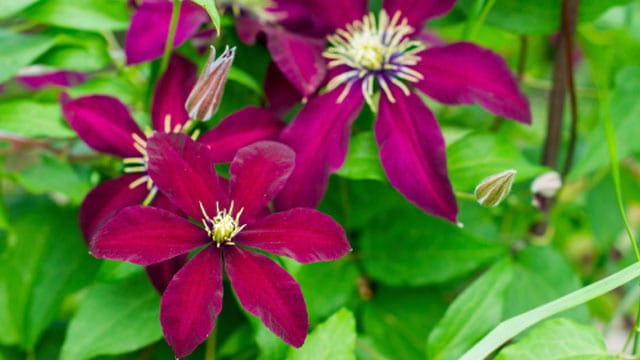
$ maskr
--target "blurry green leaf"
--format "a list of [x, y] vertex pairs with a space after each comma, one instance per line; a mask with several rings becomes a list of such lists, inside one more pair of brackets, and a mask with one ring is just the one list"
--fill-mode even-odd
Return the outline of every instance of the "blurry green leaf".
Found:
[[[516, 254], [513, 269], [513, 279], [506, 292], [506, 300], [504, 316], [508, 318], [524, 312], [576, 290], [581, 287], [580, 281], [563, 257], [550, 247], [546, 246], [530, 246]], [[589, 315], [586, 307], [581, 306], [564, 313], [560, 316], [570, 317], [574, 320], [585, 322], [589, 322]]]
[[215, 28], [217, 29], [218, 33], [220, 33], [221, 20], [214, 0], [192, 0], [196, 3], [203, 7], [208, 13], [213, 23]]
[[71, 138], [76, 134], [63, 122], [60, 107], [58, 103], [52, 103], [38, 102], [31, 100], [19, 99], [0, 102], [0, 131], [27, 138]]
[[[561, 1], [557, 0], [540, 0], [536, 1], [520, 0], [511, 0], [507, 1], [498, 1], [487, 16], [486, 22], [517, 33], [530, 34], [551, 34], [559, 31], [561, 12]], [[586, 22], [594, 19], [610, 7], [629, 3], [631, 0], [585, 0], [580, 1], [579, 12], [579, 22]], [[475, 0], [460, 0], [458, 6], [469, 15], [473, 11]]]
[[543, 168], [529, 162], [511, 142], [508, 138], [496, 134], [472, 133], [449, 145], [447, 149], [447, 158], [450, 177], [455, 190], [471, 192], [480, 181], [486, 177], [512, 168], [518, 171], [513, 182], [516, 183], [530, 179], [542, 172]]
[[[358, 270], [354, 262], [349, 259], [343, 259], [336, 261], [315, 263], [303, 265], [299, 271], [295, 274], [296, 279], [299, 283], [303, 292], [305, 298], [310, 319], [313, 321], [324, 318], [328, 316], [347, 304], [351, 300], [357, 297], [356, 287], [358, 275]], [[318, 284], [323, 284], [323, 286], [318, 286]]]
[[425, 359], [425, 339], [432, 328], [445, 312], [446, 305], [440, 292], [433, 288], [397, 288], [381, 287], [376, 290], [373, 298], [364, 304], [362, 319], [362, 325], [364, 332], [374, 343], [377, 349], [381, 351], [390, 359]]
[[48, 32], [48, 34], [55, 34], [57, 45], [38, 58], [38, 63], [55, 68], [86, 72], [90, 72], [99, 70], [107, 66], [111, 63], [111, 58], [108, 52], [106, 39], [99, 35], [94, 33], [79, 31], [60, 30]]
[[254, 91], [258, 96], [263, 96], [262, 86], [248, 73], [241, 69], [236, 67], [231, 67], [228, 74], [228, 79], [236, 82]]
[[330, 360], [343, 360], [356, 359], [354, 354], [356, 337], [355, 319], [352, 313], [348, 310], [343, 308], [337, 312], [323, 323], [318, 325], [307, 338], [304, 345], [298, 349], [290, 348], [287, 358], [289, 360], [303, 360], [307, 359]]
[[508, 249], [502, 244], [481, 239], [446, 221], [429, 216], [414, 208], [392, 211], [391, 215], [372, 223], [362, 232], [360, 257], [367, 273], [373, 278], [389, 285], [410, 285], [415, 286], [445, 282], [468, 274], [506, 253]]
[[8, 247], [0, 256], [0, 329], [0, 342], [7, 344], [18, 344], [28, 349], [33, 348], [41, 334], [57, 313], [65, 296], [85, 286], [93, 277], [97, 269], [98, 262], [90, 256], [79, 232], [77, 220], [77, 213], [75, 209], [61, 208], [49, 203], [41, 204], [36, 201], [31, 204], [24, 202], [21, 216], [15, 218]]
[[289, 346], [284, 341], [267, 329], [261, 321], [254, 317], [249, 318], [255, 330], [255, 338], [260, 350], [258, 360], [280, 360], [286, 358], [287, 354], [289, 350]]
[[159, 305], [160, 297], [151, 286], [145, 274], [141, 274], [119, 283], [96, 284], [90, 289], [70, 323], [65, 341], [62, 348], [61, 359], [75, 360], [92, 358], [98, 355], [110, 355], [128, 352], [141, 348], [161, 338], [162, 332], [159, 321]]
[[3, 51], [0, 51], [0, 83], [7, 81], [11, 78], [23, 67], [32, 63], [38, 57], [54, 45], [54, 38], [40, 35], [29, 35], [14, 33], [0, 28], [0, 47]]
[[119, 99], [126, 104], [131, 104], [138, 100], [140, 94], [136, 93], [136, 88], [129, 82], [119, 77], [115, 77], [110, 72], [109, 74], [92, 76], [88, 81], [69, 88], [67, 92], [72, 98], [97, 94], [115, 97]]
[[33, 21], [66, 28], [95, 31], [108, 31], [127, 30], [129, 23], [129, 15], [127, 9], [127, 2], [124, 0], [76, 0], [72, 1], [64, 0], [41, 0], [24, 13], [25, 16]]
[[[622, 159], [632, 154], [640, 152], [640, 127], [636, 122], [640, 115], [640, 102], [637, 101], [637, 97], [640, 92], [640, 67], [634, 66], [625, 68], [616, 75], [616, 86], [611, 96], [610, 109], [611, 118], [614, 122], [616, 142], [618, 150], [618, 159]], [[609, 162], [605, 137], [605, 133], [602, 127], [597, 127], [587, 140], [587, 147], [580, 159], [571, 173], [571, 177], [582, 175], [606, 166]]]
[[510, 260], [505, 260], [496, 264], [461, 293], [448, 308], [445, 314], [432, 331], [428, 338], [427, 347], [428, 359], [437, 360], [456, 360], [479, 339], [491, 330], [501, 321], [505, 304], [505, 291], [512, 278], [512, 268]]
[[607, 176], [589, 190], [586, 194], [585, 206], [587, 215], [590, 221], [594, 239], [602, 253], [608, 253], [611, 248], [617, 239], [620, 232], [624, 228], [624, 224], [618, 212], [617, 207], [615, 189], [611, 177]]
[[378, 157], [378, 149], [374, 137], [373, 132], [369, 131], [357, 134], [350, 140], [349, 150], [344, 165], [336, 174], [354, 180], [385, 180], [386, 178]]
[[71, 165], [67, 162], [52, 156], [44, 156], [42, 161], [16, 174], [16, 178], [19, 183], [32, 193], [37, 194], [55, 193], [64, 195], [70, 199], [72, 203], [77, 204], [81, 203], [84, 197], [91, 188], [91, 184], [87, 178], [81, 178]]
[[123, 280], [144, 272], [144, 267], [134, 264], [122, 261], [112, 260], [108, 260], [103, 260], [96, 277], [99, 281], [104, 282], [114, 282]]
[[609, 355], [603, 337], [595, 327], [576, 323], [568, 319], [561, 318], [546, 321], [538, 326], [520, 341], [503, 349], [496, 358], [496, 360], [521, 360], [534, 359], [557, 360], [563, 359], [582, 360], [590, 359], [595, 360], [617, 359], [617, 356]]
[[17, 1], [0, 1], [0, 19], [4, 19], [9, 17], [15, 14], [37, 2], [39, 0], [21, 0]]

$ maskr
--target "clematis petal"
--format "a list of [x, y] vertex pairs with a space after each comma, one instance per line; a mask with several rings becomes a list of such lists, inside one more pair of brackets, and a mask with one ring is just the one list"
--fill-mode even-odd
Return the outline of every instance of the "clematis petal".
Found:
[[368, 11], [368, 0], [311, 0], [309, 1], [312, 14], [318, 19], [322, 19], [322, 26], [330, 33], [340, 28], [344, 28], [348, 24], [356, 20], [361, 20]]
[[296, 165], [284, 188], [278, 195], [275, 200], [276, 209], [283, 210], [299, 207], [316, 207], [324, 195], [327, 187], [330, 173], [340, 168], [345, 160], [351, 129], [351, 125], [359, 113], [363, 103], [363, 98], [358, 86], [354, 85], [354, 90], [350, 91], [342, 102], [337, 102], [343, 90], [341, 87], [327, 93], [311, 99], [301, 110], [287, 128], [283, 130], [280, 140], [291, 147], [296, 153]]
[[381, 96], [379, 113], [375, 126], [376, 139], [379, 145], [381, 162], [391, 184], [397, 189], [409, 200], [428, 213], [445, 218], [455, 223], [458, 210], [453, 191], [448, 177], [446, 165], [445, 143], [436, 120], [431, 112], [417, 95], [413, 93], [406, 97], [398, 87], [391, 87], [391, 91], [396, 100], [395, 104], [390, 102], [386, 96]]
[[257, 41], [259, 36], [263, 31], [265, 25], [261, 22], [255, 19], [248, 16], [240, 16], [235, 18], [235, 26], [236, 32], [238, 36], [242, 42], [248, 45], [253, 45]]
[[200, 143], [206, 144], [211, 148], [214, 161], [219, 162], [230, 162], [240, 148], [261, 140], [276, 140], [285, 124], [277, 116], [266, 110], [254, 106], [250, 106], [230, 115], [224, 119], [215, 127], [207, 132], [197, 140]]
[[[131, 24], [125, 38], [125, 51], [128, 65], [134, 64], [158, 58], [163, 55], [172, 16], [173, 6], [171, 1], [152, 1], [146, 0], [136, 10], [131, 20]], [[190, 1], [182, 1], [172, 48], [178, 47], [197, 32], [200, 27], [210, 21], [206, 11], [198, 5]]]
[[163, 261], [189, 252], [207, 243], [208, 235], [205, 231], [187, 220], [166, 210], [147, 206], [131, 206], [122, 210], [97, 231], [92, 240], [91, 247], [91, 252], [95, 257], [126, 261], [145, 266]]
[[383, 7], [391, 17], [399, 10], [401, 12], [402, 16], [407, 18], [408, 22], [416, 31], [420, 31], [424, 25], [426, 21], [432, 18], [444, 15], [452, 9], [456, 2], [456, 0], [437, 0], [433, 1], [417, 0], [383, 0]]
[[161, 294], [164, 292], [175, 274], [184, 266], [188, 259], [188, 254], [184, 254], [174, 258], [158, 263], [147, 266], [145, 269], [150, 280], [155, 289]]
[[527, 98], [519, 89], [517, 83], [506, 62], [498, 55], [491, 51], [470, 43], [461, 42], [445, 46], [429, 48], [419, 54], [421, 59], [414, 69], [423, 75], [424, 79], [415, 85], [419, 89], [430, 97], [447, 104], [466, 104], [477, 103], [489, 111], [502, 116], [527, 124], [531, 123], [531, 111]]
[[96, 230], [112, 217], [120, 210], [128, 206], [136, 205], [140, 205], [149, 192], [145, 186], [138, 186], [132, 189], [128, 186], [141, 176], [138, 174], [128, 174], [117, 178], [105, 181], [98, 185], [90, 192], [86, 196], [80, 208], [79, 215], [79, 224], [82, 231], [85, 242], [89, 245], [90, 240]]
[[166, 132], [175, 132], [177, 126], [179, 128], [189, 120], [189, 116], [186, 111], [184, 105], [197, 79], [197, 66], [187, 59], [177, 54], [172, 56], [169, 63], [166, 71], [156, 84], [152, 103], [151, 114], [152, 127], [157, 131]]
[[296, 34], [285, 30], [279, 27], [263, 27], [267, 38], [267, 46], [271, 54], [273, 60], [287, 78], [296, 88], [299, 92], [306, 96], [310, 96], [316, 91], [323, 81], [327, 73], [326, 62], [322, 55], [324, 48], [324, 41], [322, 40]]
[[85, 82], [88, 76], [84, 73], [75, 71], [65, 70], [49, 70], [36, 68], [34, 72], [25, 73], [24, 70], [20, 72], [16, 79], [26, 86], [28, 89], [35, 90], [50, 86], [54, 86], [67, 87]]
[[314, 209], [304, 208], [296, 208], [291, 210], [270, 215], [249, 225], [238, 234], [234, 240], [239, 243], [271, 253], [290, 257], [299, 262], [306, 263], [333, 260], [341, 257], [350, 251], [351, 247], [341, 226], [329, 216]]
[[147, 149], [149, 158], [148, 165], [148, 172], [158, 189], [168, 197], [177, 207], [196, 220], [202, 219], [203, 215], [200, 204], [210, 214], [215, 214], [216, 203], [225, 208], [227, 204], [227, 197], [221, 186], [215, 170], [214, 163], [210, 150], [206, 145], [197, 143], [184, 134], [172, 134], [156, 133], [148, 140]]
[[302, 293], [298, 284], [291, 276], [268, 257], [242, 249], [237, 246], [226, 246], [224, 250], [225, 269], [234, 290], [241, 304], [246, 311], [256, 316], [275, 334], [292, 346], [299, 347], [304, 343], [308, 329], [308, 317]]
[[237, 209], [244, 208], [243, 217], [249, 219], [268, 204], [282, 188], [293, 169], [296, 154], [287, 146], [273, 141], [260, 141], [239, 150], [233, 160], [230, 167], [230, 196], [235, 202]]
[[303, 97], [300, 93], [273, 62], [271, 62], [267, 69], [263, 86], [268, 109], [282, 117], [293, 108], [293, 106], [301, 102]]
[[134, 148], [134, 133], [142, 139], [146, 138], [131, 116], [125, 105], [115, 98], [101, 95], [86, 96], [74, 99], [63, 93], [61, 100], [63, 116], [83, 141], [97, 151], [111, 154], [120, 157], [131, 157], [140, 156], [140, 152]]
[[221, 310], [223, 294], [221, 253], [216, 247], [209, 246], [193, 257], [174, 277], [163, 294], [160, 307], [160, 320], [167, 343], [173, 348], [176, 357], [181, 358], [188, 355], [209, 336], [215, 324], [217, 317]]

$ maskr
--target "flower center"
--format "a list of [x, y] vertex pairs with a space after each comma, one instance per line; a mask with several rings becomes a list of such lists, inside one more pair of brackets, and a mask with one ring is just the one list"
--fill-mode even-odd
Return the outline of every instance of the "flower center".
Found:
[[223, 244], [230, 245], [235, 245], [232, 240], [247, 224], [239, 225], [239, 220], [244, 208], [240, 209], [234, 217], [233, 214], [234, 202], [232, 201], [228, 210], [224, 209], [220, 210], [218, 203], [216, 201], [216, 214], [214, 217], [210, 217], [204, 208], [202, 202], [200, 202], [200, 207], [203, 215], [202, 222], [210, 238], [215, 242], [218, 247]]
[[327, 86], [330, 91], [344, 84], [346, 85], [337, 102], [342, 102], [355, 82], [362, 81], [362, 91], [366, 101], [372, 109], [376, 108], [373, 101], [374, 83], [377, 83], [380, 88], [391, 102], [396, 102], [390, 91], [390, 83], [398, 86], [405, 94], [409, 95], [409, 89], [404, 81], [415, 83], [422, 79], [422, 75], [411, 68], [419, 62], [418, 53], [426, 48], [425, 43], [408, 37], [415, 31], [398, 10], [391, 19], [386, 11], [382, 9], [377, 20], [372, 12], [364, 16], [362, 20], [355, 21], [328, 37], [329, 47], [323, 54], [329, 61], [328, 68], [334, 68], [342, 66], [347, 68], [341, 74], [331, 79]]

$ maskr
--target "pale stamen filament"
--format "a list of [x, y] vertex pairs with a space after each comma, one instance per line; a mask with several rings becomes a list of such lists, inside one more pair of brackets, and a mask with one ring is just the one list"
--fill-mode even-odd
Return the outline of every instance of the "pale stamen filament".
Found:
[[211, 240], [215, 242], [218, 248], [221, 244], [229, 245], [236, 245], [232, 240], [241, 230], [245, 228], [246, 224], [240, 225], [240, 218], [245, 208], [241, 208], [233, 218], [234, 205], [234, 201], [231, 201], [229, 208], [221, 210], [218, 202], [216, 202], [216, 214], [213, 218], [209, 216], [202, 202], [199, 202], [200, 209], [202, 213], [203, 217], [201, 221]]

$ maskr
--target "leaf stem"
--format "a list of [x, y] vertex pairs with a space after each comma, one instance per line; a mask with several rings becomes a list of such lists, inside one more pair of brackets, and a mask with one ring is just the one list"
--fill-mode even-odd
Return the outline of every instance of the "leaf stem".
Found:
[[167, 36], [159, 73], [162, 74], [166, 69], [168, 65], [171, 52], [173, 48], [174, 39], [181, 8], [181, 4], [180, 0], [173, 0], [173, 7], [169, 30]]

